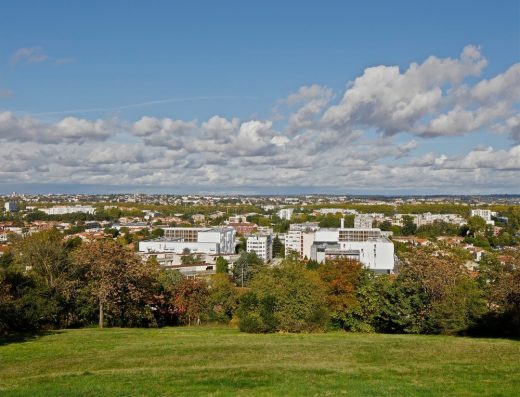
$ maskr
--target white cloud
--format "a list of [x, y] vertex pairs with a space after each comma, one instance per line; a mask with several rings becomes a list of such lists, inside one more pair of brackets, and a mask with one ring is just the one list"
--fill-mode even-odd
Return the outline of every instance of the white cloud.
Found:
[[112, 134], [118, 130], [116, 121], [79, 119], [75, 117], [68, 117], [61, 120], [56, 123], [46, 123], [28, 116], [17, 116], [10, 112], [0, 112], [0, 138], [4, 140], [23, 142], [56, 143], [67, 141], [76, 141], [103, 140], [108, 138]]
[[317, 85], [313, 85], [309, 86], [304, 86], [299, 89], [298, 92], [291, 94], [287, 99], [281, 102], [291, 106], [300, 105], [299, 109], [291, 115], [289, 119], [288, 132], [291, 133], [295, 133], [302, 130], [315, 127], [317, 121], [314, 117], [320, 114], [333, 98], [333, 93], [331, 89]]
[[[509, 112], [513, 102], [518, 100], [518, 72], [520, 65], [515, 65], [503, 74], [489, 80], [483, 80], [472, 87], [461, 86], [467, 77], [479, 75], [488, 62], [477, 47], [466, 46], [458, 59], [430, 57], [421, 64], [412, 63], [402, 74], [397, 66], [379, 66], [368, 68], [353, 83], [346, 91], [340, 103], [326, 110], [322, 119], [322, 126], [346, 133], [355, 127], [373, 128], [382, 132], [386, 135], [393, 135], [400, 132], [408, 132], [428, 137], [443, 135], [454, 135], [476, 130], [505, 115]], [[445, 108], [456, 101], [456, 108]], [[475, 102], [482, 104], [475, 109]], [[499, 103], [493, 100], [500, 97]]]
[[49, 58], [43, 51], [43, 47], [38, 46], [36, 47], [24, 48], [20, 48], [15, 52], [11, 58], [11, 64], [14, 65], [21, 63], [28, 63], [28, 64], [44, 62]]
[[[378, 66], [366, 69], [346, 90], [336, 104], [331, 88], [315, 85], [304, 86], [278, 103], [281, 112], [287, 113], [284, 119], [234, 118], [215, 115], [203, 121], [143, 116], [134, 122], [67, 117], [50, 122], [31, 116], [20, 116], [8, 111], [0, 112], [0, 184], [13, 182], [170, 186], [201, 186], [211, 191], [211, 186], [328, 186], [352, 190], [425, 190], [441, 192], [518, 192], [518, 174], [520, 170], [520, 117], [517, 110], [519, 98], [518, 76], [520, 65], [515, 65], [499, 75], [472, 83], [467, 77], [479, 75], [487, 63], [478, 48], [469, 46], [457, 59], [430, 57], [420, 64], [412, 64], [402, 73], [397, 66]], [[516, 142], [510, 149], [499, 149], [488, 146], [491, 139], [466, 152], [453, 150], [447, 152], [434, 140], [427, 141], [429, 153], [423, 154], [425, 138], [444, 136], [443, 143], [449, 145], [453, 136], [487, 128], [493, 139], [502, 139], [499, 147], [503, 147], [506, 134]]]

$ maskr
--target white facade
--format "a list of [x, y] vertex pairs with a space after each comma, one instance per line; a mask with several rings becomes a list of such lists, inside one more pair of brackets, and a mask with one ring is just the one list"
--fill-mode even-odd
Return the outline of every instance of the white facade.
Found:
[[314, 211], [322, 215], [326, 215], [331, 214], [333, 215], [339, 213], [343, 213], [344, 211], [343, 209], [339, 208], [321, 208]]
[[488, 225], [489, 224], [494, 225], [494, 220], [493, 222], [491, 218], [493, 214], [494, 213], [490, 210], [482, 209], [472, 209], [471, 212], [471, 216], [478, 216], [484, 219]]
[[315, 241], [311, 249], [311, 259], [321, 262], [330, 256], [355, 258], [365, 266], [370, 269], [380, 272], [388, 273], [393, 271], [394, 265], [394, 245], [388, 238], [382, 237], [380, 229], [374, 228], [366, 228], [362, 229], [350, 228], [341, 228], [339, 229], [320, 229], [315, 232]]
[[374, 219], [372, 216], [365, 214], [359, 214], [355, 216], [354, 221], [354, 228], [372, 228], [373, 223]]
[[191, 253], [215, 255], [224, 254], [230, 254], [234, 253], [235, 247], [235, 230], [227, 227], [207, 228], [182, 228], [170, 227], [164, 229], [164, 237], [153, 240], [139, 242], [139, 252], [167, 252], [181, 254], [185, 249], [189, 249]]
[[270, 262], [272, 259], [272, 248], [273, 240], [271, 235], [255, 235], [247, 238], [247, 252], [254, 252], [265, 262]]
[[277, 214], [278, 214], [279, 218], [287, 220], [290, 220], [294, 211], [294, 209], [292, 208], [286, 208], [279, 210]]
[[14, 202], [5, 202], [4, 206], [6, 211], [9, 212], [15, 212], [19, 210], [18, 203]]
[[461, 226], [467, 222], [458, 214], [433, 214], [428, 212], [428, 213], [419, 214], [415, 215], [410, 215], [414, 217], [414, 223], [419, 227], [425, 225], [431, 225], [436, 221], [440, 221]]
[[394, 268], [394, 246], [392, 242], [386, 238], [381, 237], [379, 238], [370, 238], [365, 241], [348, 241], [335, 243], [331, 242], [327, 243], [315, 243], [312, 248], [311, 260], [312, 259], [322, 263], [325, 259], [342, 257], [357, 260], [369, 269], [382, 273], [391, 273]]
[[173, 240], [166, 240], [162, 238], [152, 240], [139, 242], [139, 252], [165, 252], [177, 254], [182, 254], [186, 248], [193, 254], [203, 254], [216, 255], [220, 254], [220, 247], [218, 243], [212, 242], [185, 242]]
[[82, 206], [78, 205], [76, 206], [60, 206], [48, 208], [42, 208], [39, 210], [49, 215], [61, 215], [74, 213], [78, 213], [95, 214], [95, 208], [91, 206]]
[[319, 229], [318, 223], [303, 223], [301, 224], [291, 224], [289, 231], [285, 235], [284, 242], [286, 254], [287, 253], [292, 250], [298, 253], [301, 258], [310, 258], [311, 252], [311, 247], [315, 239], [315, 231]]

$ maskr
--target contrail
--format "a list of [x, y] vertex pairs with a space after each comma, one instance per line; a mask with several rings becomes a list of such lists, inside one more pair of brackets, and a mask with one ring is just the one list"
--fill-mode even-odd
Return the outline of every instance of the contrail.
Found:
[[33, 113], [28, 113], [29, 116], [38, 116], [55, 115], [75, 113], [84, 113], [97, 112], [114, 111], [149, 106], [166, 103], [175, 102], [184, 102], [208, 100], [222, 100], [239, 99], [256, 100], [256, 97], [246, 96], [201, 96], [199, 97], [171, 98], [138, 103], [111, 107], [95, 108], [88, 108], [68, 110], [56, 111]]

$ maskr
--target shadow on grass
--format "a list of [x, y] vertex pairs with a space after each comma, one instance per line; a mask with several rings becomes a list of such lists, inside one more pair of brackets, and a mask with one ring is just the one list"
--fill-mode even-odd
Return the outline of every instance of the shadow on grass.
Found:
[[16, 343], [21, 343], [39, 339], [40, 338], [49, 335], [54, 335], [63, 333], [63, 331], [57, 330], [53, 330], [51, 331], [39, 331], [18, 333], [12, 334], [5, 336], [0, 337], [0, 346], [3, 346]]

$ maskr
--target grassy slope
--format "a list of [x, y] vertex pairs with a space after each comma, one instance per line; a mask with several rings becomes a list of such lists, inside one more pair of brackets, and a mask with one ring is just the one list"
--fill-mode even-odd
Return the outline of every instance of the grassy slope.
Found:
[[211, 395], [268, 396], [275, 395], [298, 396], [310, 395], [331, 396], [345, 395], [352, 396], [507, 396], [520, 395], [520, 342], [504, 340], [475, 339], [435, 336], [375, 335], [336, 333], [301, 335], [252, 335], [225, 328], [202, 327], [158, 329], [86, 329], [57, 332], [20, 343], [0, 343], [0, 396], [98, 396], [115, 395], [178, 396]]

